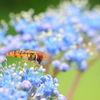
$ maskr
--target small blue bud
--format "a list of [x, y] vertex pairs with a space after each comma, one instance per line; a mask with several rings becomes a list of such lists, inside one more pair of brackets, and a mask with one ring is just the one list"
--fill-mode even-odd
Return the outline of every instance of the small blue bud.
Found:
[[57, 69], [59, 68], [60, 64], [61, 64], [59, 60], [55, 60], [52, 62], [52, 66]]
[[32, 85], [29, 81], [25, 80], [20, 84], [20, 88], [24, 91], [29, 91], [32, 87]]
[[71, 62], [73, 60], [72, 57], [72, 51], [69, 51], [65, 53], [64, 58], [65, 60]]
[[52, 91], [51, 96], [53, 97], [57, 97], [59, 94], [58, 88], [57, 90], [56, 88]]
[[58, 83], [58, 79], [56, 78], [54, 78], [54, 83]]
[[59, 68], [60, 71], [67, 71], [69, 69], [69, 65], [65, 63], [62, 63]]
[[61, 94], [59, 95], [57, 100], [68, 100]]
[[44, 96], [42, 97], [48, 98], [50, 95], [52, 91], [52, 90], [49, 89], [45, 89], [44, 92]]
[[40, 79], [42, 82], [43, 84], [46, 80], [46, 79], [43, 75]]
[[47, 81], [52, 81], [54, 79], [50, 76], [52, 75], [47, 74], [46, 76], [45, 74], [46, 80]]

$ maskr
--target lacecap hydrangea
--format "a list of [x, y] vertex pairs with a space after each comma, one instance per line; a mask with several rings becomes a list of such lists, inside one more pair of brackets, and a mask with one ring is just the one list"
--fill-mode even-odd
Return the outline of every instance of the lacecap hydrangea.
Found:
[[55, 77], [54, 80], [51, 75], [47, 74], [48, 75], [43, 75], [45, 71], [46, 70], [42, 67], [44, 66], [36, 67], [28, 67], [30, 66], [26, 63], [22, 64], [20, 62], [16, 64], [14, 62], [13, 64], [8, 66], [6, 61], [4, 61], [0, 63], [0, 73], [1, 71], [0, 76], [0, 100], [9, 100], [7, 99], [14, 100], [28, 100], [26, 99], [35, 100], [43, 100], [41, 99], [45, 100], [52, 99], [59, 100], [61, 99], [59, 98], [64, 98], [60, 100], [67, 100], [65, 98], [65, 97], [58, 93], [60, 92], [58, 90], [57, 87], [59, 84], [58, 85], [58, 81]]

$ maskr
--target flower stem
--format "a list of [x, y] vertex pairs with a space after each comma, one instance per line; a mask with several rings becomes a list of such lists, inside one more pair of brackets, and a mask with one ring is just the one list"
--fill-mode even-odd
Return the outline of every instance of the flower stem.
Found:
[[[71, 99], [77, 86], [79, 82], [79, 80], [80, 80], [83, 73], [84, 72], [78, 71], [72, 84], [70, 88], [66, 97], [68, 100], [72, 100]], [[100, 58], [100, 57], [99, 53], [97, 56], [90, 60], [92, 61], [88, 62], [88, 68], [92, 67], [90, 66], [93, 65], [94, 62], [95, 64], [96, 60]]]
[[58, 71], [55, 69], [53, 69], [53, 73], [52, 77], [55, 78], [59, 72], [60, 71]]
[[44, 65], [44, 67], [46, 70], [46, 72], [44, 73], [49, 74], [49, 64], [45, 64], [47, 65]]
[[81, 77], [83, 72], [79, 71], [78, 71], [76, 75], [72, 85], [71, 86], [69, 92], [68, 90], [68, 94], [66, 98], [69, 100], [71, 100], [72, 97], [76, 88]]
[[52, 59], [49, 55], [47, 59], [46, 59], [48, 63], [49, 64], [44, 65], [44, 67], [46, 70], [46, 72], [44, 73], [49, 74], [50, 73], [49, 70], [49, 66], [52, 61]]

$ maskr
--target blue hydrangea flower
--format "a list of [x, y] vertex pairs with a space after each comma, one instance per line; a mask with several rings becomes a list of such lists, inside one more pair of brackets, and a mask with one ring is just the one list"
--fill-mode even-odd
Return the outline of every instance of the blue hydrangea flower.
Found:
[[83, 49], [79, 48], [80, 49], [73, 49], [69, 52], [67, 52], [64, 56], [65, 60], [68, 61], [73, 61], [77, 63], [81, 62], [89, 57], [88, 53]]
[[20, 47], [20, 49], [26, 49], [35, 50], [38, 45], [38, 42], [32, 41], [27, 42], [23, 43]]
[[[0, 95], [1, 100], [3, 100], [3, 98], [5, 98], [4, 100], [8, 100], [9, 97], [12, 100], [20, 99], [21, 100], [27, 100], [27, 98], [30, 98], [34, 100], [45, 98], [45, 99], [52, 98], [57, 98], [59, 95], [59, 91], [57, 89], [58, 80], [55, 78], [54, 80], [51, 75], [48, 74], [43, 76], [43, 74], [45, 71], [45, 70], [42, 66], [33, 68], [35, 67], [28, 68], [27, 66], [29, 65], [26, 63], [24, 63], [23, 67], [21, 67], [21, 63], [19, 61], [18, 66], [18, 68], [14, 63], [11, 65], [7, 66], [6, 61], [4, 61], [4, 63], [3, 61], [1, 65], [0, 63], [0, 72], [1, 70], [0, 79], [0, 93], [1, 97]], [[5, 93], [2, 92], [5, 91]]]
[[23, 91], [19, 90], [13, 90], [5, 88], [0, 87], [0, 100], [19, 100], [17, 99], [23, 100], [27, 100], [27, 93]]

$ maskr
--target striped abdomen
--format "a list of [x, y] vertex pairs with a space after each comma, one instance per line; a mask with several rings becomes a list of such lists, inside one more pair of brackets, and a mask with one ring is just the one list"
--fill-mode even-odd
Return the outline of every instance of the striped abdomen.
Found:
[[15, 57], [24, 58], [28, 58], [28, 57], [30, 54], [26, 52], [20, 51], [13, 51], [6, 53], [6, 56]]

